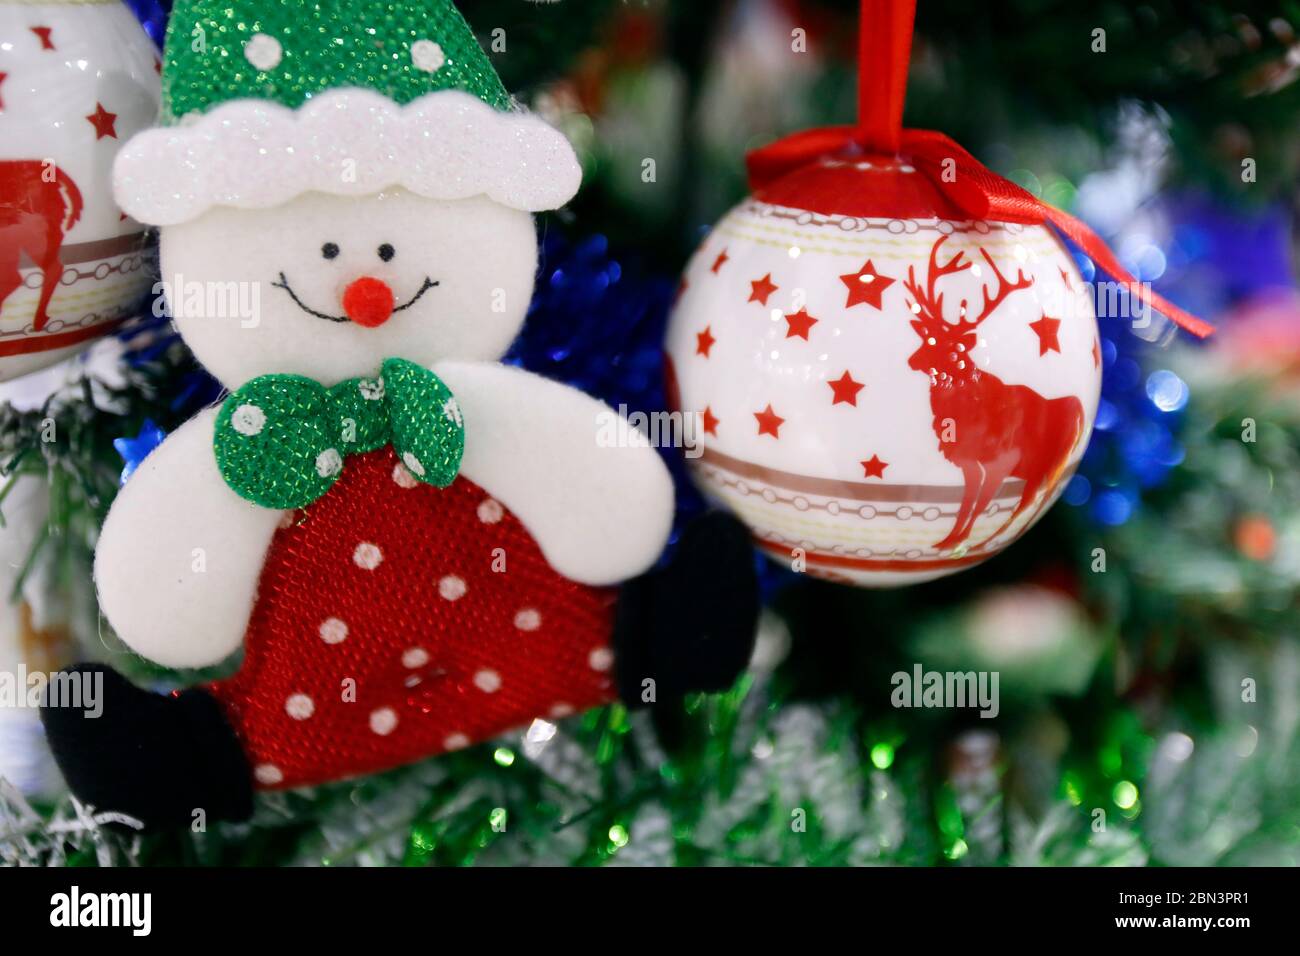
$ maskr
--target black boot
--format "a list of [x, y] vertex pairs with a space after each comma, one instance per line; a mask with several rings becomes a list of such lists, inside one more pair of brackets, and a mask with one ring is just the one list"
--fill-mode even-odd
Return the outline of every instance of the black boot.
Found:
[[[108, 666], [82, 663], [53, 676], [41, 714], [51, 749], [73, 794], [99, 811], [116, 811], [143, 821], [148, 829], [192, 825], [200, 808], [208, 820], [243, 820], [252, 814], [252, 777], [244, 752], [214, 697], [199, 688], [162, 696], [140, 689]], [[103, 681], [96, 698], [88, 701], [84, 693], [74, 708], [65, 700], [52, 698], [60, 681]], [[86, 715], [87, 703], [95, 703], [98, 716]]]
[[675, 554], [667, 565], [625, 583], [620, 591], [613, 640], [619, 696], [632, 709], [679, 698], [685, 693], [726, 691], [747, 665], [753, 650], [759, 605], [754, 556], [748, 529], [728, 513], [714, 512], [695, 519], [684, 529]]

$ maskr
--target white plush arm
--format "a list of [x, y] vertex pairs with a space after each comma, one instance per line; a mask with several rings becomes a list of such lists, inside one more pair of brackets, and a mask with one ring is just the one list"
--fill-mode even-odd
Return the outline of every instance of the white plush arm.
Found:
[[95, 575], [101, 608], [120, 637], [137, 653], [168, 667], [201, 667], [219, 662], [241, 646], [268, 546], [284, 511], [262, 508], [238, 496], [223, 482], [212, 451], [216, 408], [204, 411], [180, 427], [143, 461], [119, 493], [102, 528], [95, 556]]
[[463, 416], [467, 442], [460, 472], [489, 492], [520, 518], [554, 569], [571, 580], [590, 585], [614, 584], [648, 570], [661, 553], [670, 531], [675, 503], [671, 476], [646, 438], [608, 407], [577, 390], [519, 369], [494, 363], [443, 362], [432, 368], [454, 392]]

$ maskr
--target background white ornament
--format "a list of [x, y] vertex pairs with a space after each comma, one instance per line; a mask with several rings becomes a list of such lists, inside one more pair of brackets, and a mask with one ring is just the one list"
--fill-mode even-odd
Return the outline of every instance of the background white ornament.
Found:
[[[28, 796], [50, 795], [61, 789], [61, 778], [46, 744], [38, 708], [30, 706], [28, 678], [36, 674], [48, 674], [71, 662], [74, 647], [65, 611], [51, 597], [44, 564], [28, 570], [28, 558], [47, 521], [49, 505], [46, 481], [27, 475], [15, 477], [3, 505], [4, 525], [0, 530], [0, 588], [4, 589], [0, 606], [0, 677], [8, 686], [0, 696], [0, 777]], [[19, 577], [26, 568], [29, 574], [20, 594], [13, 595]]]
[[[1054, 233], [1042, 226], [822, 215], [750, 199], [728, 214], [705, 241], [688, 267], [667, 340], [671, 387], [679, 409], [699, 415], [705, 453], [691, 463], [700, 486], [744, 519], [767, 554], [816, 576], [870, 586], [914, 583], [948, 574], [989, 557], [1024, 531], [1055, 499], [1086, 448], [1101, 387], [1097, 332], [1091, 301], [1073, 260]], [[1010, 463], [1024, 471], [1063, 446], [1064, 467], [1049, 467], [1041, 491], [1010, 524], [1026, 484]], [[931, 396], [960, 388], [974, 398], [946, 417]], [[991, 499], [980, 502], [978, 478], [987, 475]], [[955, 528], [962, 511], [973, 512], [968, 533]], [[1025, 434], [1025, 421], [1039, 423], [1041, 435]]]
[[12, 378], [67, 356], [139, 309], [151, 284], [143, 226], [123, 216], [112, 196], [111, 168], [120, 144], [155, 120], [160, 96], [155, 49], [129, 9], [118, 0], [36, 4], [0, 0], [0, 380]]

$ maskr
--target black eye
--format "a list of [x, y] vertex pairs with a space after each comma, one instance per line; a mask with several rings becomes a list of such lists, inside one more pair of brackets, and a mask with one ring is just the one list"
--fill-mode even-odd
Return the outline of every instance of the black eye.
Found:
[[380, 258], [386, 262], [390, 261], [395, 255], [395, 249], [391, 244], [385, 243], [380, 245], [377, 251]]
[[326, 259], [334, 259], [339, 253], [339, 247], [336, 243], [328, 242], [323, 245], [321, 250], [322, 256]]

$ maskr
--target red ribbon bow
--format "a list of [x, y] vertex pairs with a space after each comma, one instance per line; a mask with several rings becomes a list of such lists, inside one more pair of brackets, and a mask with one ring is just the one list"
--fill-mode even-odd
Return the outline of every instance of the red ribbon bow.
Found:
[[969, 219], [1040, 225], [1048, 222], [1086, 253], [1100, 269], [1131, 288], [1138, 299], [1198, 338], [1210, 335], [1213, 327], [1165, 299], [1145, 284], [1139, 283], [1120, 263], [1103, 239], [1082, 221], [1042, 201], [1014, 183], [994, 173], [942, 132], [901, 128], [915, 0], [861, 0], [858, 125], [827, 127], [801, 131], [748, 154], [746, 160], [751, 190], [755, 192], [791, 172], [827, 156], [851, 152], [903, 156]]

